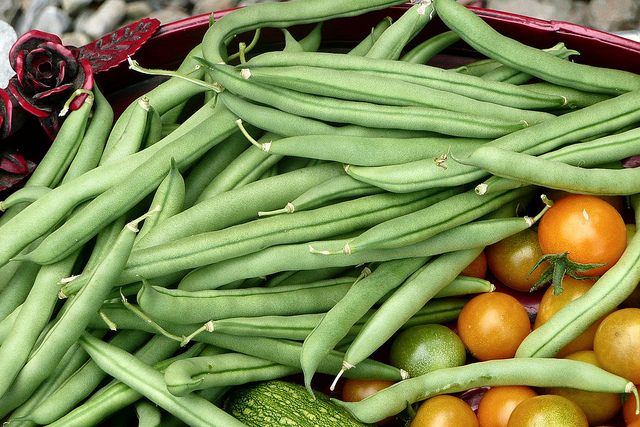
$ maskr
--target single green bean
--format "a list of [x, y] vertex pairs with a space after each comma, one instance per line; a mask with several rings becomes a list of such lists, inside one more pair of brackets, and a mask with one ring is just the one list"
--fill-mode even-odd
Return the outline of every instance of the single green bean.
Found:
[[431, 2], [419, 2], [406, 9], [402, 14], [373, 44], [365, 56], [369, 58], [375, 58], [397, 60], [401, 55], [403, 50], [406, 46], [431, 20], [435, 13], [434, 8]]
[[204, 323], [208, 321], [232, 317], [272, 315], [286, 315], [323, 312], [329, 309], [348, 292], [354, 281], [352, 277], [323, 280], [312, 284], [280, 286], [271, 288], [260, 287], [243, 289], [197, 291], [187, 291], [144, 285], [138, 294], [137, 298], [140, 308], [153, 319], [159, 321], [170, 321], [180, 324]]
[[[543, 158], [501, 149], [497, 147], [482, 147], [467, 157], [455, 160], [464, 164], [472, 165], [500, 177], [542, 187], [562, 190], [573, 193], [596, 195], [631, 195], [640, 192], [640, 188], [638, 179], [640, 172], [637, 168], [626, 168], [614, 169], [599, 167], [585, 167], [575, 166], [555, 160], [547, 160]], [[484, 187], [489, 190], [491, 185]], [[515, 163], [518, 167], [514, 168]]]
[[306, 191], [295, 199], [287, 203], [284, 208], [270, 211], [262, 211], [258, 212], [258, 216], [267, 216], [284, 213], [292, 213], [296, 211], [312, 209], [329, 204], [338, 200], [352, 199], [352, 198], [381, 193], [383, 190], [377, 187], [359, 181], [347, 175], [340, 175]]
[[638, 398], [636, 387], [629, 381], [589, 363], [567, 359], [545, 358], [511, 358], [472, 363], [457, 367], [439, 369], [426, 374], [397, 383], [359, 402], [350, 403], [334, 399], [334, 403], [346, 408], [360, 421], [373, 423], [405, 410], [408, 404], [415, 403], [437, 395], [461, 392], [477, 387], [512, 385], [524, 385], [532, 387], [555, 387], [572, 388], [589, 391], [620, 393], [632, 393]]
[[400, 58], [401, 61], [422, 64], [426, 64], [435, 56], [461, 39], [459, 35], [453, 31], [448, 30], [431, 37], [411, 49]]
[[138, 420], [139, 420], [138, 425], [140, 427], [158, 427], [162, 426], [162, 413], [160, 409], [155, 404], [148, 400], [143, 399], [136, 402], [134, 406]]
[[372, 28], [370, 33], [365, 37], [357, 44], [348, 51], [347, 54], [352, 55], [361, 56], [365, 56], [370, 49], [383, 32], [387, 30], [393, 22], [392, 18], [387, 16]]
[[299, 373], [301, 368], [286, 365], [241, 353], [231, 352], [212, 356], [203, 356], [180, 360], [171, 364], [164, 372], [164, 380], [170, 393], [176, 396], [183, 396], [194, 391], [213, 387], [232, 386], [246, 384], [250, 382], [267, 380], [280, 378]]
[[494, 29], [471, 10], [453, 0], [434, 0], [435, 9], [438, 15], [449, 28], [455, 31], [468, 43], [475, 49], [487, 56], [546, 81], [578, 89], [602, 93], [617, 94], [640, 89], [640, 75], [620, 70], [603, 68], [567, 61], [526, 45], [508, 37], [504, 36]]
[[143, 145], [144, 136], [150, 115], [150, 106], [148, 97], [143, 95], [134, 103], [135, 107], [129, 116], [127, 124], [123, 131], [116, 139], [113, 135], [107, 140], [102, 157], [100, 160], [101, 165], [120, 160], [124, 156], [137, 152]]

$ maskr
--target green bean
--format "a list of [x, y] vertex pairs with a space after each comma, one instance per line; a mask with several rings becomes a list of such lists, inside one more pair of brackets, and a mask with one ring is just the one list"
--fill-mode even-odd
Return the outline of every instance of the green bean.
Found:
[[227, 58], [226, 47], [223, 42], [231, 36], [264, 27], [283, 28], [296, 24], [316, 23], [332, 18], [355, 16], [371, 11], [383, 9], [390, 6], [402, 3], [402, 1], [392, 0], [382, 0], [370, 1], [358, 0], [347, 3], [339, 1], [326, 2], [321, 5], [311, 0], [302, 0], [292, 5], [287, 3], [261, 3], [256, 7], [240, 9], [224, 16], [213, 25], [205, 34], [202, 42], [204, 58], [213, 63], [224, 62]]
[[[114, 380], [96, 392], [87, 400], [57, 420], [51, 423], [52, 426], [76, 426], [81, 427], [98, 424], [100, 421], [119, 410], [124, 408], [134, 403], [144, 396], [121, 382]], [[202, 350], [202, 346], [192, 346], [184, 352], [173, 357], [153, 364], [153, 368], [161, 372], [174, 361], [184, 357], [191, 357], [197, 355]], [[141, 359], [137, 359], [139, 364]]]
[[594, 92], [616, 94], [640, 89], [640, 75], [620, 70], [596, 67], [563, 60], [521, 43], [511, 38], [502, 35], [470, 10], [452, 0], [434, 0], [435, 10], [446, 26], [455, 31], [470, 45], [478, 51], [505, 64], [547, 81], [578, 89]]
[[567, 97], [568, 100], [567, 105], [559, 109], [561, 112], [564, 109], [574, 109], [581, 108], [598, 103], [607, 99], [610, 99], [614, 96], [583, 91], [546, 82], [533, 82], [528, 84], [527, 85], [527, 89], [536, 92], [548, 94], [562, 95]]
[[22, 304], [27, 297], [41, 268], [36, 264], [25, 262], [23, 263], [17, 262], [21, 264], [11, 278], [9, 279], [0, 292], [0, 319], [3, 319], [12, 313], [16, 308]]
[[530, 91], [523, 87], [500, 82], [485, 81], [479, 77], [457, 73], [437, 67], [407, 62], [369, 58], [321, 52], [306, 52], [291, 54], [284, 52], [267, 52], [251, 58], [244, 66], [251, 69], [256, 69], [260, 67], [280, 67], [296, 65], [300, 65], [329, 68], [339, 70], [356, 70], [389, 78], [398, 78], [406, 81], [460, 94], [479, 100], [522, 109], [544, 109], [562, 106], [566, 104], [566, 99], [561, 96], [547, 95]]
[[383, 191], [377, 187], [359, 181], [347, 175], [339, 175], [317, 186], [310, 189], [303, 193], [295, 199], [287, 203], [284, 208], [270, 211], [262, 211], [258, 212], [258, 216], [267, 216], [284, 213], [292, 213], [296, 211], [312, 209], [329, 204], [333, 201], [347, 199], [380, 193]]
[[[100, 383], [108, 375], [90, 359], [83, 367], [75, 372], [57, 388], [44, 400], [27, 415], [28, 419], [40, 425], [49, 424], [71, 411], [97, 388]], [[110, 343], [131, 352], [137, 350], [134, 355], [146, 363], [156, 363], [169, 357], [177, 350], [178, 346], [176, 342], [160, 336], [155, 336], [138, 350], [139, 342], [133, 338], [137, 335], [123, 329], [111, 339]], [[146, 333], [142, 336], [149, 337]]]
[[237, 116], [246, 122], [266, 131], [275, 133], [284, 136], [334, 134], [340, 134], [360, 136], [381, 137], [387, 136], [396, 137], [422, 137], [428, 132], [404, 130], [371, 128], [353, 125], [334, 126], [321, 121], [282, 111], [274, 108], [249, 101], [238, 96], [229, 91], [223, 91], [217, 97]]
[[[589, 168], [569, 165], [565, 163], [501, 149], [496, 147], [483, 147], [464, 159], [456, 159], [462, 163], [479, 167], [497, 176], [543, 187], [562, 190], [574, 193], [597, 195], [630, 195], [640, 192], [640, 187], [637, 186], [639, 170], [635, 168], [628, 168], [614, 169], [598, 167]], [[518, 168], [513, 168], [514, 164], [518, 164]]]
[[37, 168], [32, 173], [26, 185], [42, 185], [54, 187], [59, 183], [76, 153], [84, 134], [93, 104], [93, 93], [89, 92], [92, 94], [86, 98], [80, 108], [72, 111], [62, 124], [52, 144], [43, 158], [39, 163]]
[[141, 309], [155, 321], [172, 321], [179, 324], [204, 323], [210, 320], [216, 320], [231, 317], [249, 316], [301, 314], [326, 311], [345, 295], [354, 282], [352, 277], [325, 280], [311, 284], [280, 286], [272, 288], [261, 287], [244, 289], [197, 291], [185, 291], [145, 285], [141, 288], [137, 298]]
[[110, 375], [126, 384], [169, 412], [191, 425], [196, 426], [243, 426], [240, 422], [201, 397], [191, 394], [181, 397], [175, 397], [168, 392], [164, 384], [163, 375], [151, 366], [139, 361], [135, 356], [94, 338], [87, 334], [83, 334], [80, 339], [81, 344], [96, 363]]
[[0, 395], [4, 395], [10, 388], [29, 357], [38, 339], [54, 311], [58, 299], [59, 281], [61, 277], [66, 277], [73, 271], [73, 267], [77, 260], [77, 254], [57, 263], [40, 269], [28, 295], [21, 307], [12, 328], [0, 348], [0, 357], [3, 361], [0, 377]]
[[144, 399], [145, 400], [140, 400], [134, 404], [134, 406], [138, 420], [139, 420], [138, 427], [160, 427], [162, 424], [162, 414], [159, 408], [153, 403], [148, 400]]
[[351, 165], [370, 166], [396, 165], [412, 161], [435, 158], [450, 149], [454, 152], [460, 151], [464, 153], [470, 153], [490, 140], [477, 138], [464, 138], [440, 136], [417, 138], [378, 138], [341, 135], [303, 135], [277, 139], [273, 141], [268, 140], [254, 142], [261, 150], [270, 153], [291, 156], [306, 157], [323, 160], [335, 161]]
[[110, 162], [117, 161], [128, 154], [132, 154], [138, 151], [142, 146], [150, 110], [149, 99], [143, 95], [136, 100], [135, 107], [129, 116], [127, 125], [117, 139], [112, 136], [108, 139], [101, 159], [100, 164], [107, 164]]
[[[513, 84], [523, 84], [529, 81], [534, 77], [529, 74], [517, 70], [503, 64], [498, 67], [482, 75], [481, 78], [486, 80], [503, 81]], [[551, 48], [543, 50], [565, 60], [572, 55], [579, 55], [578, 51], [567, 49], [564, 43], [560, 42]]]
[[372, 28], [370, 33], [357, 44], [349, 50], [346, 54], [360, 56], [365, 56], [382, 33], [388, 29], [392, 23], [392, 19], [387, 16]]
[[303, 51], [316, 51], [320, 48], [322, 41], [322, 30], [324, 22], [318, 22], [308, 34], [299, 40], [299, 44]]
[[542, 358], [528, 358], [524, 359], [511, 358], [472, 363], [457, 367], [439, 369], [426, 374], [397, 383], [357, 403], [351, 403], [333, 399], [335, 403], [346, 408], [360, 421], [373, 423], [386, 417], [400, 413], [410, 404], [438, 395], [461, 392], [477, 387], [512, 385], [526, 385], [532, 387], [562, 387], [590, 391], [620, 393], [632, 393], [638, 398], [636, 387], [626, 379], [610, 373], [592, 364], [568, 359]]
[[404, 323], [441, 290], [454, 280], [456, 276], [478, 256], [484, 247], [452, 252], [441, 255], [428, 263], [424, 268], [396, 289], [390, 297], [382, 304], [356, 337], [345, 353], [342, 371], [356, 367], [358, 363], [368, 357], [380, 347], [398, 331]]
[[[320, 322], [325, 313], [311, 313], [302, 315], [280, 316], [265, 316], [221, 319], [211, 322], [213, 332], [221, 332], [233, 335], [258, 336], [303, 341]], [[402, 327], [403, 329], [414, 325], [426, 323], [444, 323], [456, 320], [460, 311], [468, 300], [464, 298], [447, 296], [441, 298], [439, 293], [407, 321]], [[354, 324], [347, 332], [346, 337], [355, 337], [369, 318], [375, 313], [375, 309], [371, 309]], [[481, 288], [476, 288], [472, 291], [479, 292]], [[442, 291], [447, 291], [448, 286]], [[482, 291], [486, 290], [485, 286]]]
[[177, 361], [173, 363], [165, 370], [164, 379], [170, 393], [176, 396], [183, 396], [194, 391], [214, 387], [231, 386], [245, 384], [250, 382], [281, 378], [287, 376], [299, 373], [301, 368], [284, 365], [257, 357], [239, 353], [231, 352], [207, 357], [201, 356]]
[[431, 20], [434, 15], [434, 8], [431, 2], [420, 2], [413, 5], [403, 12], [401, 16], [375, 41], [365, 56], [371, 58], [390, 59], [397, 60], [405, 47]]
[[364, 127], [438, 132], [446, 135], [485, 138], [498, 137], [529, 126], [527, 122], [520, 120], [506, 120], [502, 118], [482, 115], [477, 112], [473, 114], [422, 106], [402, 106], [371, 104], [358, 101], [350, 101], [308, 94], [270, 85], [262, 84], [242, 76], [239, 70], [227, 65], [216, 64], [209, 66], [209, 71], [214, 79], [225, 89], [254, 101], [275, 107], [284, 111], [324, 121], [358, 125]]
[[[280, 160], [283, 156], [270, 156], [265, 154], [255, 147], [251, 146], [241, 153], [203, 189], [196, 203], [215, 196], [234, 188], [246, 178], [250, 175], [254, 180]], [[277, 139], [277, 135], [267, 134], [264, 138], [272, 138]]]
[[[145, 220], [136, 238], [137, 242], [159, 223], [176, 214], [183, 210], [185, 191], [185, 185], [183, 177], [174, 162], [172, 162], [171, 169], [165, 178], [158, 187], [151, 203], [151, 209], [158, 209], [160, 210]], [[137, 247], [141, 247], [138, 243]]]
[[348, 333], [354, 324], [361, 318], [387, 293], [397, 287], [428, 260], [427, 256], [420, 258], [408, 258], [384, 262], [375, 268], [373, 272], [355, 283], [342, 298], [335, 303], [304, 341], [300, 358], [300, 362], [304, 375], [305, 385], [312, 395], [311, 382], [312, 378], [322, 360]]
[[13, 192], [5, 199], [0, 202], [0, 211], [5, 211], [12, 208], [14, 206], [26, 203], [31, 203], [50, 191], [52, 191], [50, 187], [43, 185], [35, 186], [37, 185], [32, 185], [20, 188]]
[[165, 244], [133, 251], [122, 275], [122, 281], [137, 280], [139, 276], [151, 278], [186, 270], [240, 256], [275, 245], [306, 241], [313, 239], [326, 238], [369, 227], [398, 216], [419, 210], [458, 193], [461, 189], [454, 188], [443, 191], [433, 191], [402, 194], [382, 193], [342, 202], [308, 211], [303, 211], [292, 214], [267, 217], [219, 230], [202, 233]]
[[[130, 176], [121, 177], [123, 185], [113, 186], [86, 205], [81, 216], [74, 216], [54, 231], [33, 251], [24, 257], [35, 262], [42, 263], [54, 262], [66, 254], [90, 240], [101, 228], [134, 206], [158, 186], [169, 170], [171, 157], [181, 169], [195, 161], [212, 146], [223, 140], [235, 129], [235, 122], [229, 123], [229, 113], [225, 108], [216, 107], [220, 115], [211, 125], [212, 129], [198, 129], [198, 134], [191, 137], [178, 139], [175, 144], [170, 145], [132, 171]], [[157, 143], [150, 148], [157, 147]], [[201, 136], [196, 140], [197, 135]]]
[[61, 182], [63, 184], [72, 179], [97, 166], [105, 146], [114, 118], [113, 109], [98, 87], [94, 86], [93, 90], [94, 106], [94, 110], [75, 157], [69, 166]]
[[[640, 273], [637, 267], [640, 254], [640, 236], [636, 233], [629, 243], [620, 259], [604, 274], [600, 277], [589, 291], [578, 299], [565, 306], [557, 313], [542, 327], [538, 328], [521, 343], [516, 353], [516, 357], [520, 358], [529, 357], [550, 357], [554, 355], [566, 344], [585, 330], [598, 319], [617, 307], [633, 290], [640, 279]], [[640, 198], [635, 194], [631, 199], [636, 221], [640, 219]]]
[[0, 322], [0, 346], [5, 341], [11, 330], [20, 311], [22, 304], [17, 307], [8, 315], [3, 318]]
[[[475, 76], [480, 77], [490, 71], [503, 65], [498, 61], [494, 59], [488, 58], [484, 58], [480, 59], [476, 59], [464, 65], [454, 68], [450, 69], [451, 72], [453, 72]], [[455, 31], [453, 31], [456, 35]]]
[[161, 119], [160, 115], [156, 109], [151, 105], [149, 105], [149, 111], [147, 120], [147, 124], [143, 138], [142, 143], [140, 147], [147, 148], [153, 145], [159, 141], [165, 136], [164, 131], [165, 129]]
[[411, 49], [400, 58], [401, 61], [421, 64], [425, 64], [435, 56], [440, 53], [445, 49], [460, 40], [459, 35], [453, 31], [449, 30], [431, 37]]
[[340, 275], [347, 275], [351, 276], [358, 275], [358, 270], [350, 267], [329, 267], [327, 268], [320, 268], [312, 270], [286, 271], [281, 272], [266, 279], [264, 283], [264, 287], [274, 287], [289, 284], [297, 284], [310, 283], [315, 281], [328, 279], [336, 277]]
[[[489, 245], [532, 225], [529, 218], [503, 218], [473, 221], [453, 227], [415, 244], [393, 248], [370, 250], [348, 254], [342, 253], [341, 249], [349, 242], [349, 238], [325, 241], [308, 242], [303, 244], [283, 245], [267, 248], [259, 252], [225, 261], [220, 262], [194, 270], [185, 276], [180, 283], [179, 288], [189, 290], [214, 288], [241, 278], [264, 276], [281, 271], [294, 270], [310, 270], [318, 268], [359, 265], [364, 263], [411, 257], [432, 256], [451, 251]], [[309, 248], [320, 248], [333, 254], [330, 256], [320, 256]]]
[[224, 141], [211, 148], [207, 154], [195, 164], [193, 168], [186, 173], [185, 180], [185, 199], [184, 204], [186, 209], [193, 206], [203, 190], [212, 179], [216, 176], [250, 145], [244, 136], [241, 132], [236, 132], [229, 137]]
[[122, 270], [127, 260], [138, 231], [137, 224], [144, 219], [146, 215], [127, 224], [122, 230], [118, 238], [97, 268], [92, 272], [91, 277], [85, 286], [72, 298], [66, 301], [65, 307], [58, 313], [57, 319], [51, 328], [32, 352], [29, 359], [15, 376], [14, 382], [0, 400], [0, 408], [9, 410], [23, 402], [46, 377], [51, 374], [63, 355], [77, 340], [86, 327], [91, 316], [94, 312], [98, 311], [111, 288], [115, 279]]
[[[202, 127], [197, 129], [197, 135], [191, 137], [188, 132], [195, 132], [194, 127], [199, 124], [212, 127], [211, 131], [220, 136], [224, 122], [225, 110], [220, 108], [212, 109], [208, 105], [197, 112], [182, 127], [183, 131], [175, 132], [164, 140], [144, 150], [105, 167], [98, 167], [58, 187], [4, 222], [0, 229], [3, 234], [3, 245], [0, 249], [0, 265], [3, 265], [31, 242], [49, 231], [72, 211], [80, 203], [110, 189], [109, 195], [99, 198], [106, 204], [100, 208], [101, 215], [87, 215], [95, 223], [103, 223], [103, 216], [110, 212], [115, 220], [121, 213], [105, 207], [130, 202], [131, 194], [124, 197], [118, 193], [133, 193], [131, 184], [145, 185], [149, 183], [145, 171], [146, 167], [154, 171], [151, 175], [157, 176], [159, 182], [166, 174], [172, 157], [178, 160], [187, 156], [188, 162], [201, 154], [199, 150], [188, 150], [194, 142], [203, 139]], [[126, 176], [144, 162], [145, 167], [135, 172], [135, 179]], [[67, 241], [65, 237], [61, 236], [66, 243], [80, 246], [82, 242], [73, 243], [73, 238]], [[42, 210], [49, 212], [47, 216], [41, 217]], [[217, 116], [221, 121], [208, 119]], [[150, 185], [149, 192], [158, 185]], [[116, 204], [110, 197], [118, 199]], [[55, 252], [62, 248], [64, 244], [60, 245]], [[235, 122], [228, 129], [235, 128]], [[127, 184], [118, 186], [118, 182]], [[211, 134], [204, 139], [210, 139]]]
[[289, 89], [299, 92], [354, 101], [368, 102], [383, 105], [428, 107], [477, 115], [490, 116], [506, 121], [524, 121], [531, 125], [550, 119], [553, 115], [542, 111], [524, 110], [475, 99], [449, 91], [416, 84], [398, 79], [365, 73], [354, 70], [339, 70], [327, 68], [306, 66], [292, 66], [276, 68], [250, 68], [243, 65], [241, 69], [244, 77], [262, 84]]
[[[532, 155], [538, 155], [570, 143], [612, 132], [631, 124], [637, 123], [640, 119], [640, 98], [637, 92], [631, 92], [584, 108], [567, 113], [553, 119], [494, 140], [485, 144]], [[447, 152], [442, 162], [427, 160], [400, 165], [381, 167], [349, 167], [347, 172], [356, 178], [391, 191], [414, 191], [419, 188], [427, 188], [431, 186], [457, 185], [479, 179], [489, 174], [473, 167], [446, 162]]]
[[211, 199], [203, 201], [159, 224], [140, 241], [140, 245], [153, 246], [177, 240], [195, 234], [221, 229], [256, 218], [257, 212], [261, 209], [274, 209], [280, 207], [303, 192], [333, 177], [344, 174], [342, 166], [328, 163], [265, 179], [221, 194]]
[[[77, 390], [70, 390], [67, 384], [74, 383], [73, 379], [80, 373], [86, 373], [89, 367], [95, 366], [89, 359], [88, 355], [75, 343], [70, 349], [68, 353], [74, 351], [75, 355], [70, 360], [62, 359], [55, 374], [50, 376], [27, 401], [18, 407], [11, 415], [11, 421], [27, 421], [41, 425], [50, 421], [41, 422], [37, 414], [42, 412], [42, 405], [48, 406], [51, 411], [46, 415], [47, 419], [53, 421], [58, 418], [57, 413], [64, 415], [64, 406], [66, 402], [57, 402], [63, 405], [63, 408], [45, 404], [52, 399], [56, 400], [55, 395], [60, 396], [60, 390], [65, 390], [74, 394]], [[132, 352], [150, 338], [148, 333], [135, 330], [121, 331], [111, 338], [108, 343]], [[93, 334], [98, 338], [102, 338], [104, 334], [103, 330]], [[87, 384], [82, 383], [81, 387], [91, 387], [92, 381]], [[93, 386], [97, 386], [98, 381], [93, 380]], [[85, 374], [84, 379], [91, 381]], [[99, 375], [101, 380], [105, 375]]]
[[[237, 352], [258, 357], [285, 365], [300, 368], [300, 356], [302, 343], [296, 341], [258, 337], [246, 337], [226, 334], [219, 332], [202, 332], [193, 337], [195, 341], [203, 342]], [[367, 359], [361, 364], [355, 369], [347, 373], [351, 378], [368, 379], [386, 379], [396, 381], [402, 380], [406, 373], [399, 369], [372, 359]], [[327, 373], [337, 372], [344, 354], [336, 349], [327, 354], [318, 368], [318, 372]], [[184, 335], [190, 331], [189, 327], [177, 325], [165, 325], [171, 332]]]

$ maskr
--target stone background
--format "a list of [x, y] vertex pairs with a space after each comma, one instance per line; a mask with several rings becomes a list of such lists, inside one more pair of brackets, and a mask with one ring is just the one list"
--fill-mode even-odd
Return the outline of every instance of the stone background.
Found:
[[[0, 87], [4, 87], [3, 82], [3, 72], [13, 74], [10, 69], [6, 71], [6, 53], [17, 37], [24, 32], [35, 29], [59, 35], [66, 45], [81, 46], [130, 22], [145, 17], [155, 17], [165, 24], [191, 16], [234, 7], [243, 6], [262, 1], [275, 1], [273, 0], [0, 0]], [[617, 32], [634, 39], [640, 34], [640, 0], [458, 0], [489, 8], [550, 20], [566, 21], [609, 32]]]

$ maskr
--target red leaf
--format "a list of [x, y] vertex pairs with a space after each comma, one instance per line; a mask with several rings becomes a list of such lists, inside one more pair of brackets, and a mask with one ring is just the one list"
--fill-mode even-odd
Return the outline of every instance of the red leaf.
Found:
[[27, 162], [21, 154], [7, 150], [0, 153], [0, 170], [10, 173], [15, 174], [24, 174], [28, 172], [28, 166]]
[[144, 18], [121, 28], [110, 34], [106, 35], [99, 39], [78, 49], [79, 53], [79, 59], [88, 59], [94, 72], [104, 71], [116, 66], [122, 62], [126, 61], [128, 56], [132, 56], [155, 32], [160, 27], [160, 20], [149, 18]]

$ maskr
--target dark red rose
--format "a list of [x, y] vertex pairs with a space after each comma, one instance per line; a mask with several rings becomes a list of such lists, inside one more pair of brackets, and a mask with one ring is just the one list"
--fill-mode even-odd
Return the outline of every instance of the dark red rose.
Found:
[[[60, 38], [55, 35], [34, 30], [26, 33], [19, 38], [13, 46], [9, 53], [10, 64], [17, 74], [12, 78], [7, 89], [15, 98], [21, 107], [28, 112], [42, 119], [57, 115], [64, 104], [77, 89], [84, 89], [91, 90], [93, 86], [93, 73], [89, 59], [78, 58], [79, 49], [63, 46]], [[75, 99], [71, 105], [71, 109], [78, 109], [86, 97], [81, 95]]]

